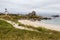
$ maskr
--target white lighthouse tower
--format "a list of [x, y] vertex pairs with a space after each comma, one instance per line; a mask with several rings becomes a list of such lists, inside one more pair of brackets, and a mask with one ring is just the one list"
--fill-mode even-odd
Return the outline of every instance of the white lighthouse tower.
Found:
[[5, 14], [7, 17], [8, 12], [6, 7], [5, 10]]

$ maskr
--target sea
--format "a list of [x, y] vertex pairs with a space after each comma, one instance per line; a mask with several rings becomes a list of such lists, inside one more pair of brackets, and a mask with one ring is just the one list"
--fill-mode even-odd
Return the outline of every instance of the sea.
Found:
[[41, 20], [40, 22], [46, 23], [47, 24], [51, 24], [55, 25], [60, 26], [60, 17], [52, 17], [52, 15], [41, 15], [47, 17], [51, 17], [53, 19], [49, 20]]
[[60, 26], [60, 17], [56, 17], [58, 18], [54, 18], [50, 20], [42, 20], [40, 21], [47, 24], [51, 24], [55, 25]]

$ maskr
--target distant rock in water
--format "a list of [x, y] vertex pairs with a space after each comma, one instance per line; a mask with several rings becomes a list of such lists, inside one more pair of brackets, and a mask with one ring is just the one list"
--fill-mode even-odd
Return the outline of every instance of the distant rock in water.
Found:
[[44, 20], [51, 20], [53, 18], [49, 18], [45, 17], [45, 18], [42, 19]]
[[60, 17], [60, 15], [52, 15], [52, 17]]

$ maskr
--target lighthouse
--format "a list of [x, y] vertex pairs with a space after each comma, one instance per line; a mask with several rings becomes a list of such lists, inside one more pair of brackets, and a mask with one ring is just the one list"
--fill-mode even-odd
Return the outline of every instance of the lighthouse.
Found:
[[7, 17], [8, 12], [6, 7], [5, 10], [5, 14]]

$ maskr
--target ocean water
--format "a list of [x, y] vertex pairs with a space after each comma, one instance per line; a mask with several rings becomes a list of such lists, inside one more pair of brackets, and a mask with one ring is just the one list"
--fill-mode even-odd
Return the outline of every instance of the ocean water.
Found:
[[57, 25], [60, 26], [60, 17], [55, 17], [57, 18], [53, 18], [50, 20], [41, 20], [41, 22], [49, 24]]

